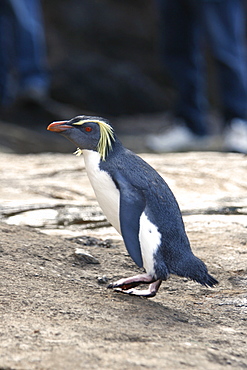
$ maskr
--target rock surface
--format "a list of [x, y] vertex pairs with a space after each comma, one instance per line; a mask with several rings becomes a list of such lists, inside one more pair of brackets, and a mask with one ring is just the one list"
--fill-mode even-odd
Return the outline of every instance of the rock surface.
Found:
[[[247, 157], [239, 154], [209, 153], [195, 153], [156, 155], [146, 154], [142, 156], [162, 174], [175, 194], [182, 210], [187, 231], [195, 254], [204, 260], [211, 274], [221, 282], [215, 289], [206, 289], [193, 282], [173, 276], [161, 286], [159, 294], [150, 300], [127, 296], [106, 289], [107, 282], [138, 273], [138, 269], [127, 254], [121, 238], [109, 224], [99, 209], [85, 172], [83, 159], [67, 154], [57, 154], [21, 155], [0, 153], [1, 189], [0, 259], [1, 273], [0, 369], [140, 369], [144, 368], [161, 369], [214, 369], [247, 368], [246, 322], [247, 306], [247, 190], [246, 182]], [[74, 255], [77, 248], [82, 248], [97, 260], [100, 264], [88, 264]]]

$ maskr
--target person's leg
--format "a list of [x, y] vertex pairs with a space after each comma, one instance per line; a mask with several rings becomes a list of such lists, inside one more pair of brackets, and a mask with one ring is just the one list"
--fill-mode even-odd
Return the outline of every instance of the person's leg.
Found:
[[7, 65], [5, 53], [5, 43], [3, 31], [4, 31], [4, 25], [5, 21], [4, 12], [4, 3], [0, 3], [0, 104], [4, 106], [4, 102], [6, 94], [6, 83], [7, 69]]
[[12, 17], [11, 10], [8, 3], [8, 0], [2, 0], [0, 3], [0, 105], [7, 106], [10, 102], [10, 92], [8, 87], [9, 77], [9, 72], [11, 68], [10, 56], [13, 50], [13, 46], [12, 39], [13, 41], [12, 25], [12, 21], [11, 23]]
[[205, 28], [213, 56], [216, 62], [219, 79], [222, 105], [225, 122], [229, 122], [234, 118], [238, 118], [247, 119], [247, 72], [245, 18], [245, 12], [242, 0], [223, 0], [221, 1], [202, 1], [202, 17]]
[[202, 17], [213, 55], [216, 61], [219, 78], [223, 113], [225, 126], [224, 137], [224, 148], [228, 150], [247, 153], [247, 72], [245, 18], [245, 12], [244, 5], [242, 0], [223, 0], [219, 1], [203, 1], [202, 13]]
[[49, 87], [49, 79], [47, 70], [46, 51], [41, 6], [39, 0], [10, 0], [15, 19], [15, 33], [16, 47], [17, 69], [19, 76], [20, 88], [24, 91], [30, 89], [34, 91], [36, 90], [38, 94], [46, 93]]
[[197, 8], [191, 0], [157, 0], [158, 9], [160, 16], [161, 38], [161, 45], [163, 61], [179, 93], [179, 99], [177, 107], [177, 113], [185, 122], [195, 135], [206, 135], [208, 131], [205, 119], [206, 101], [204, 93], [203, 63], [200, 48], [200, 32], [198, 18]]

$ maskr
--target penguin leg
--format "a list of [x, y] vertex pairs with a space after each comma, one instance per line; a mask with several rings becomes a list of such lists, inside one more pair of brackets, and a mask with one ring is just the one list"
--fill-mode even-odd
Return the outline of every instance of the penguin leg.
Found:
[[141, 284], [147, 284], [155, 282], [156, 280], [152, 275], [146, 274], [142, 274], [134, 276], [133, 276], [129, 278], [124, 278], [112, 283], [108, 285], [108, 288], [119, 288], [122, 290], [127, 290], [131, 288], [133, 288]]
[[162, 282], [162, 280], [157, 280], [149, 285], [148, 289], [144, 290], [132, 289], [123, 290], [122, 288], [116, 288], [115, 290], [126, 294], [138, 296], [149, 298], [154, 297], [158, 291], [159, 288]]

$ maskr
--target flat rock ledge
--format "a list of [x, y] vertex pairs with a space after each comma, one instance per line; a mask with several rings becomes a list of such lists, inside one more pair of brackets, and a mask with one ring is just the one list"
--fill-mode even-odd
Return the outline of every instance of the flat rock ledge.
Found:
[[[0, 154], [1, 171], [0, 192], [1, 203], [0, 210], [0, 267], [1, 271], [0, 308], [1, 313], [0, 328], [0, 369], [141, 369], [145, 368], [160, 369], [218, 369], [247, 368], [246, 330], [247, 296], [247, 157], [240, 154], [206, 152], [200, 153], [182, 153], [161, 155], [147, 154], [142, 155], [166, 180], [178, 200], [194, 253], [206, 263], [211, 274], [219, 280], [219, 285], [213, 289], [206, 289], [193, 282], [173, 276], [163, 283], [157, 296], [150, 300], [121, 294], [106, 288], [108, 282], [141, 272], [127, 254], [120, 236], [109, 224], [99, 208], [86, 175], [83, 158], [67, 154], [56, 154], [52, 153], [25, 155], [5, 153]], [[78, 248], [82, 254], [82, 258], [78, 258]]]

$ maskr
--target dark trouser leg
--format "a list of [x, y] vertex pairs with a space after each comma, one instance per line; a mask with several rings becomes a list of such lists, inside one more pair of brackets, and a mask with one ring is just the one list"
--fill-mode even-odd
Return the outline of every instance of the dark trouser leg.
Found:
[[41, 7], [40, 0], [21, 0], [17, 1], [12, 1], [12, 9], [15, 20], [16, 60], [19, 76], [20, 83], [21, 87], [36, 87], [45, 91], [47, 91], [49, 86], [49, 79], [47, 66], [45, 38], [44, 33]]
[[242, 0], [225, 0], [220, 2], [208, 1], [202, 1], [201, 17], [206, 31], [211, 49], [217, 65], [217, 70], [219, 78], [222, 105], [225, 122], [229, 121], [233, 118], [241, 118], [246, 119], [247, 113], [247, 90], [246, 45], [245, 22], [245, 12]]
[[188, 126], [195, 134], [202, 135], [207, 134], [207, 126], [205, 122], [206, 99], [204, 95], [203, 68], [202, 57], [200, 51], [200, 33], [197, 9], [191, 1], [187, 0], [157, 0], [158, 10], [160, 15], [161, 37], [161, 45], [163, 61], [178, 91], [179, 99], [177, 106], [177, 114], [185, 121]]

